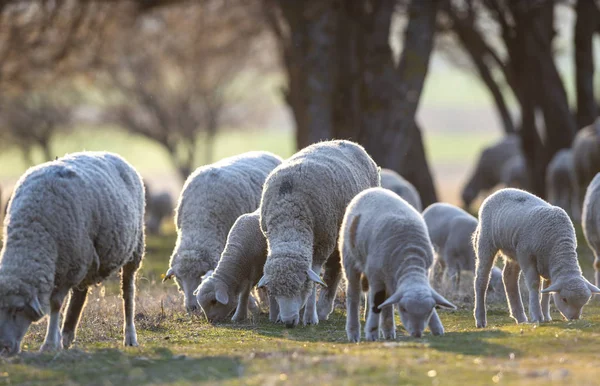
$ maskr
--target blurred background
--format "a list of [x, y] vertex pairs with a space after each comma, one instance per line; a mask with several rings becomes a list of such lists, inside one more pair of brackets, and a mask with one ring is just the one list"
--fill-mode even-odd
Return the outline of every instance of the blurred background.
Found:
[[153, 192], [168, 192], [176, 198], [186, 177], [198, 166], [249, 150], [268, 150], [285, 157], [315, 141], [330, 138], [346, 138], [361, 142], [381, 166], [395, 169], [416, 186], [425, 206], [436, 200], [460, 204], [461, 190], [473, 169], [481, 150], [511, 132], [519, 133], [532, 178], [531, 190], [543, 196], [543, 182], [536, 178], [559, 148], [568, 147], [578, 129], [593, 122], [596, 116], [594, 61], [599, 54], [600, 14], [595, 0], [353, 0], [213, 0], [191, 1], [163, 0], [112, 1], [88, 0], [0, 1], [0, 183], [5, 201], [18, 177], [30, 166], [80, 150], [106, 150], [121, 154], [140, 171]]

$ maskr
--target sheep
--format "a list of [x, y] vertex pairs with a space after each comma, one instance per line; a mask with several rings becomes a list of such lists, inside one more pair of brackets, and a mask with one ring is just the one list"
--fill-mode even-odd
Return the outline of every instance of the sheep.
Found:
[[[472, 235], [477, 227], [478, 220], [466, 211], [453, 205], [445, 203], [434, 203], [425, 209], [423, 216], [432, 243], [437, 256], [432, 268], [432, 277], [437, 278], [437, 272], [433, 272], [437, 265], [441, 266], [443, 279], [452, 279], [453, 289], [457, 293], [460, 283], [461, 271], [475, 272], [475, 255], [471, 241]], [[501, 271], [498, 267], [493, 267], [490, 288], [493, 292], [504, 292]]]
[[489, 190], [502, 182], [507, 172], [504, 167], [513, 157], [522, 155], [520, 146], [521, 146], [520, 138], [515, 134], [509, 134], [497, 143], [484, 149], [481, 154], [475, 170], [462, 191], [462, 198], [465, 208], [468, 208], [481, 191]]
[[[274, 296], [279, 308], [279, 318], [289, 328], [295, 327], [299, 322], [300, 309], [305, 306], [303, 324], [316, 324], [321, 320], [326, 320], [333, 309], [337, 286], [341, 277], [341, 266], [336, 246], [339, 230], [346, 206], [354, 196], [363, 190], [380, 184], [379, 170], [376, 164], [360, 145], [344, 140], [336, 140], [317, 143], [305, 148], [284, 162], [269, 175], [264, 187], [261, 202], [261, 228], [268, 241], [268, 254], [264, 269], [264, 275], [259, 282], [259, 287], [266, 286], [270, 296]], [[316, 303], [316, 292], [313, 281], [327, 287], [321, 290], [318, 307]], [[318, 277], [325, 264], [324, 280]]]
[[392, 170], [383, 168], [381, 171], [381, 185], [382, 187], [393, 191], [413, 206], [416, 210], [420, 212], [423, 210], [420, 196], [416, 188], [399, 174]]
[[146, 219], [145, 223], [147, 232], [155, 235], [160, 234], [160, 228], [164, 219], [170, 217], [173, 212], [173, 202], [171, 196], [168, 192], [153, 194], [146, 184]]
[[518, 154], [509, 158], [501, 167], [501, 178], [500, 182], [505, 186], [525, 190], [529, 189], [529, 181], [525, 158], [522, 154]]
[[562, 208], [576, 221], [580, 219], [579, 208], [579, 200], [577, 192], [577, 182], [574, 167], [574, 158], [572, 149], [562, 149], [556, 153], [547, 167], [546, 176], [546, 189], [549, 203]]
[[[19, 180], [12, 196], [4, 226], [5, 243], [0, 254], [0, 353], [11, 355], [20, 352], [20, 343], [30, 324], [41, 319], [49, 312], [49, 319], [45, 341], [41, 347], [42, 351], [67, 349], [73, 342], [81, 313], [85, 303], [89, 285], [99, 283], [117, 270], [121, 270], [124, 311], [124, 346], [138, 346], [134, 318], [135, 277], [144, 253], [144, 189], [140, 175], [122, 158], [114, 154], [102, 152], [83, 152], [73, 154], [29, 169]], [[69, 290], [71, 294], [61, 332], [59, 326], [61, 306]]]
[[[476, 253], [475, 300], [474, 315], [477, 328], [486, 327], [486, 293], [491, 269], [498, 251], [504, 256], [503, 280], [511, 316], [518, 323], [526, 323], [528, 319], [524, 311], [519, 288], [519, 277], [522, 269], [529, 291], [529, 313], [531, 322], [545, 322], [551, 320], [549, 309], [549, 294], [553, 294], [555, 304], [563, 316], [568, 320], [580, 318], [582, 308], [599, 289], [584, 278], [578, 263], [576, 250], [577, 242], [574, 227], [566, 212], [561, 208], [549, 204], [535, 195], [517, 189], [507, 188], [494, 193], [484, 201], [479, 211], [479, 223], [473, 237], [474, 246]], [[540, 306], [540, 276], [543, 280], [542, 300]]]
[[[198, 303], [210, 321], [215, 322], [225, 319], [236, 308], [232, 321], [237, 322], [247, 320], [248, 301], [251, 290], [257, 284], [263, 273], [263, 268], [267, 254], [267, 243], [260, 227], [260, 210], [251, 213], [242, 215], [236, 221], [232, 227], [227, 238], [227, 242], [220, 259], [214, 272], [210, 272], [202, 281], [196, 293]], [[275, 322], [277, 318], [277, 311], [274, 307], [270, 312], [270, 319]]]
[[268, 174], [283, 161], [271, 152], [246, 152], [237, 156], [226, 158], [218, 162], [198, 168], [185, 182], [177, 207], [175, 219], [177, 235], [177, 241], [170, 260], [170, 266], [163, 280], [174, 278], [184, 297], [184, 303], [188, 312], [192, 312], [198, 309], [198, 303], [193, 293], [199, 286], [204, 275], [210, 270], [214, 270], [224, 248], [230, 228], [240, 215], [255, 211], [259, 205], [263, 184]]
[[585, 127], [578, 131], [572, 144], [574, 167], [576, 182], [576, 192], [578, 199], [578, 209], [580, 214], [582, 206], [585, 192], [588, 186], [594, 177], [596, 173], [600, 172], [600, 116], [590, 125]]
[[597, 173], [588, 187], [584, 199], [584, 203], [582, 213], [582, 223], [583, 233], [587, 243], [594, 255], [595, 259], [594, 263], [595, 275], [595, 282], [596, 286], [600, 286], [600, 173]]
[[362, 286], [361, 277], [365, 277], [369, 288], [369, 309], [365, 329], [365, 338], [371, 341], [378, 340], [380, 329], [384, 339], [395, 339], [394, 305], [398, 304], [401, 320], [404, 327], [412, 337], [421, 337], [427, 324], [434, 335], [443, 335], [444, 329], [435, 309], [436, 306], [455, 309], [456, 307], [430, 287], [427, 273], [433, 261], [433, 249], [424, 220], [418, 212], [402, 198], [383, 188], [371, 188], [360, 193], [349, 203], [343, 219], [338, 247], [342, 257], [344, 273], [347, 281], [347, 313], [346, 332], [350, 342], [360, 342], [360, 331], [359, 310]]

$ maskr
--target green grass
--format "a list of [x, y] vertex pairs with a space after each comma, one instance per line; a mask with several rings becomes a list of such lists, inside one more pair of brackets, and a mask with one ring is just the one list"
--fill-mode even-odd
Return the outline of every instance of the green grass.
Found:
[[[447, 332], [442, 338], [427, 334], [423, 339], [408, 338], [400, 325], [396, 341], [353, 344], [347, 343], [345, 332], [345, 312], [340, 305], [330, 319], [315, 326], [290, 329], [270, 323], [265, 314], [244, 324], [225, 323], [212, 326], [198, 316], [189, 316], [183, 312], [182, 301], [173, 284], [160, 282], [160, 275], [166, 268], [175, 239], [170, 228], [167, 236], [148, 238], [148, 252], [140, 274], [136, 320], [141, 347], [122, 349], [121, 306], [115, 278], [104, 286], [95, 287], [88, 301], [74, 349], [57, 353], [37, 353], [45, 332], [45, 322], [32, 326], [24, 341], [24, 352], [16, 358], [0, 359], [0, 384], [34, 384], [55, 385], [96, 384], [100, 385], [143, 384], [188, 385], [198, 383], [236, 385], [293, 384], [429, 384], [452, 385], [479, 384], [508, 384], [531, 385], [550, 381], [573, 384], [594, 384], [597, 380], [598, 348], [600, 344], [600, 302], [586, 306], [583, 321], [563, 322], [555, 310], [552, 323], [517, 325], [509, 318], [505, 303], [490, 304], [487, 329], [475, 329], [470, 304], [462, 303], [457, 312], [442, 311], [441, 317]], [[580, 245], [581, 264], [588, 276], [591, 271], [591, 259], [585, 245]]]

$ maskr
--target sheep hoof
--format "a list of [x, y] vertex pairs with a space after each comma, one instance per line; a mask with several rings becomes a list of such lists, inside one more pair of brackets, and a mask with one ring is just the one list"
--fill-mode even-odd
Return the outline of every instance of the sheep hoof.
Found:
[[74, 332], [70, 331], [68, 332], [63, 332], [62, 335], [62, 344], [64, 349], [66, 349], [70, 348], [74, 340]]
[[303, 322], [305, 326], [308, 325], [318, 325], [319, 321], [318, 314], [317, 316], [316, 312], [311, 313], [313, 314], [312, 317], [307, 317], [307, 313], [305, 313]]
[[383, 339], [388, 340], [395, 340], [396, 338], [396, 332], [395, 330], [392, 330], [388, 331], [383, 331]]
[[347, 333], [348, 341], [352, 343], [356, 343], [360, 342], [360, 331], [347, 331]]
[[139, 346], [136, 336], [126, 336], [124, 343], [124, 346], [129, 347], [137, 347]]
[[485, 328], [487, 325], [486, 321], [477, 321], [476, 324], [476, 328]]
[[44, 342], [39, 351], [42, 352], [54, 352], [59, 351], [63, 349], [62, 345], [59, 340], [58, 342]]
[[376, 331], [365, 332], [365, 339], [368, 341], [377, 341], [379, 336], [379, 332], [378, 330], [374, 330]]

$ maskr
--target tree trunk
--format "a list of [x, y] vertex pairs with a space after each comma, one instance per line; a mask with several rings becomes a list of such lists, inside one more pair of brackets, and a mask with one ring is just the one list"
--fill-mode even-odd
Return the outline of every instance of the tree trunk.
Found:
[[396, 170], [415, 186], [419, 190], [424, 207], [438, 200], [425, 154], [420, 131], [414, 120], [428, 68], [430, 56], [433, 46], [438, 0], [426, 1], [412, 0], [409, 6], [409, 21], [405, 31], [403, 48], [397, 68], [394, 64], [391, 49], [389, 45], [389, 30], [395, 4], [394, 0], [373, 1], [373, 12], [367, 24], [368, 29], [364, 35], [364, 71], [362, 75], [362, 86], [364, 93], [362, 100], [363, 112], [360, 141], [380, 166]]
[[579, 129], [592, 123], [598, 115], [598, 108], [594, 94], [594, 68], [593, 45], [593, 34], [600, 26], [600, 12], [597, 5], [594, 0], [578, 0], [576, 6], [576, 13], [577, 17], [575, 26], [574, 43], [575, 48], [576, 80], [577, 106], [577, 125]]

